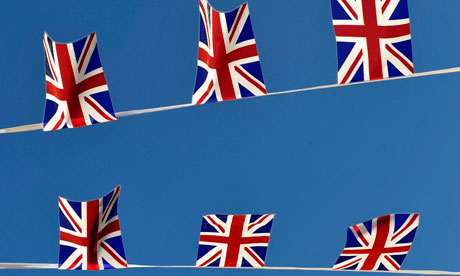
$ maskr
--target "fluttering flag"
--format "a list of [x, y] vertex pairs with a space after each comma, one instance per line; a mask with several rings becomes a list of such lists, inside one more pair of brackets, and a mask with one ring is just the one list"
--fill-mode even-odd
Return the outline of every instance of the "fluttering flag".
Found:
[[414, 68], [412, 56], [411, 35], [407, 0], [331, 0], [333, 22], [337, 44], [338, 66], [338, 83], [343, 84], [353, 82], [381, 79], [414, 74]]
[[256, 44], [250, 18], [248, 4], [246, 3], [233, 11], [225, 13], [214, 10], [206, 0], [199, 0], [200, 22], [200, 31], [199, 42], [198, 63], [194, 94], [192, 98], [192, 103], [196, 105], [213, 102], [224, 101], [267, 94], [264, 82]]
[[105, 77], [98, 53], [96, 33], [94, 33], [76, 42], [64, 44], [56, 43], [45, 33], [43, 39], [45, 51], [46, 100], [43, 127], [44, 131], [56, 130], [64, 128], [74, 128], [91, 125], [97, 123], [112, 121], [117, 119], [115, 115]]
[[84, 202], [72, 201], [59, 197], [60, 246], [59, 255], [59, 269], [72, 270], [101, 270], [115, 268], [126, 268], [127, 264], [121, 234], [117, 210], [117, 205], [121, 187], [119, 186], [102, 198], [96, 200]]
[[349, 227], [347, 231], [347, 239], [345, 248], [341, 254], [333, 268], [339, 270], [395, 271], [398, 271], [410, 249], [415, 236], [419, 221], [419, 214], [392, 214], [379, 217], [372, 220]]
[[269, 242], [270, 235], [274, 214], [266, 214], [264, 215], [207, 215], [203, 216], [196, 266], [203, 267], [207, 266], [218, 267], [263, 267]]

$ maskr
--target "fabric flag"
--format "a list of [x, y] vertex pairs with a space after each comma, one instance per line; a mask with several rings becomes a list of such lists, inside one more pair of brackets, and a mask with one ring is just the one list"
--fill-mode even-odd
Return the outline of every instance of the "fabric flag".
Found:
[[347, 231], [347, 240], [345, 248], [341, 254], [333, 268], [339, 270], [398, 271], [410, 249], [415, 236], [419, 221], [419, 214], [392, 214], [379, 217], [372, 220], [349, 227]]
[[338, 83], [340, 84], [410, 75], [414, 73], [408, 7], [407, 0], [331, 0], [333, 22], [337, 44], [338, 66]]
[[214, 10], [206, 0], [199, 0], [200, 22], [200, 32], [197, 73], [192, 103], [196, 105], [213, 102], [231, 100], [246, 97], [259, 96], [267, 93], [265, 87], [257, 49], [250, 18], [248, 4], [246, 3], [233, 11], [225, 13]]
[[65, 44], [55, 43], [45, 32], [43, 40], [45, 52], [46, 101], [43, 125], [43, 130], [47, 131], [65, 128], [73, 128], [91, 125], [97, 123], [112, 121], [117, 119], [114, 112], [111, 101], [107, 84], [98, 53], [96, 33], [94, 33], [76, 42]]
[[117, 210], [117, 205], [121, 187], [119, 186], [102, 198], [96, 200], [85, 202], [72, 201], [59, 197], [60, 244], [59, 259], [59, 269], [72, 270], [101, 270], [113, 268], [126, 268], [127, 264], [121, 234]]
[[207, 215], [203, 216], [196, 266], [203, 267], [207, 266], [218, 267], [263, 267], [268, 246], [274, 214], [266, 214], [264, 215]]

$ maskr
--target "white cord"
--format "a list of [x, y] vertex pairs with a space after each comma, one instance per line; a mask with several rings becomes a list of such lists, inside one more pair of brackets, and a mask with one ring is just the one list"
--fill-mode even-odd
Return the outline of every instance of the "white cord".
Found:
[[[262, 270], [281, 270], [288, 271], [286, 270], [295, 271], [324, 271], [345, 272], [343, 271], [352, 272], [367, 272], [390, 273], [408, 274], [423, 275], [460, 275], [460, 272], [441, 271], [435, 270], [410, 270], [388, 271], [367, 271], [345, 270], [335, 270], [331, 268], [295, 267], [264, 267], [260, 268], [223, 268], [226, 269], [239, 269]], [[0, 269], [58, 269], [58, 264], [36, 263], [0, 263]], [[148, 265], [142, 265], [130, 264], [127, 268], [175, 268], [198, 269], [223, 269], [216, 267], [207, 267], [185, 266], [170, 266]]]
[[[369, 83], [386, 81], [427, 76], [436, 75], [448, 74], [453, 73], [460, 72], [460, 66], [452, 68], [437, 70], [412, 74], [412, 75], [397, 77], [383, 79], [370, 81], [365, 81], [346, 84], [335, 84], [327, 85], [283, 91], [269, 93], [258, 97], [279, 95], [284, 94], [317, 90], [327, 89], [331, 88], [355, 85], [359, 85]], [[117, 112], [116, 115], [118, 117], [124, 117], [145, 114], [190, 107], [195, 105], [189, 103], [188, 104], [184, 104], [160, 107], [136, 110]], [[0, 129], [0, 133], [9, 133], [22, 132], [42, 129], [42, 123], [33, 124], [20, 126], [2, 129]], [[249, 98], [242, 98], [236, 100], [243, 100]]]

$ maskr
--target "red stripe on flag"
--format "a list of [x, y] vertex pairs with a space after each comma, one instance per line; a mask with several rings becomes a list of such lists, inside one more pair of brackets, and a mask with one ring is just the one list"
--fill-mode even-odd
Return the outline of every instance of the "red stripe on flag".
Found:
[[204, 263], [198, 266], [203, 267], [207, 265], [212, 261], [220, 254], [222, 253], [222, 250], [220, 250], [210, 258]]
[[82, 255], [80, 255], [72, 264], [72, 265], [67, 268], [67, 270], [72, 270], [82, 259]]
[[101, 229], [97, 235], [97, 238], [100, 239], [104, 238], [105, 236], [117, 231], [121, 231], [120, 230], [119, 220], [117, 219], [111, 222], [102, 229]]
[[207, 217], [214, 225], [218, 227], [221, 232], [223, 233], [225, 232], [224, 228], [213, 220], [211, 216], [207, 216]]
[[46, 53], [48, 58], [48, 62], [50, 66], [54, 76], [55, 81], [59, 81], [57, 79], [57, 76], [54, 70], [54, 67], [52, 61], [51, 63], [51, 58], [49, 54], [49, 50], [47, 46], [47, 44], [45, 40], [45, 34], [43, 40], [44, 40], [44, 44], [46, 51]]
[[[357, 14], [354, 10], [349, 4], [346, 0], [342, 0], [341, 2], [343, 3], [350, 12], [354, 18], [354, 19], [358, 19], [358, 15]], [[373, 1], [375, 0], [371, 0]]]
[[80, 237], [73, 234], [68, 233], [61, 231], [60, 232], [60, 241], [63, 241], [75, 244], [81, 246], [87, 247], [88, 245], [88, 241], [87, 237]]
[[[370, 251], [368, 256], [363, 263], [362, 270], [373, 270], [377, 263], [382, 253], [389, 252], [386, 250], [395, 250], [394, 248], [385, 248], [386, 242], [388, 237], [390, 229], [390, 215], [387, 215], [377, 218], [377, 227], [372, 231], [376, 231], [375, 237], [372, 246], [372, 250]], [[401, 251], [399, 249], [396, 250]]]
[[108, 214], [108, 210], [112, 210], [111, 205], [115, 198], [117, 198], [119, 191], [119, 187], [117, 187], [113, 194], [111, 199], [109, 203], [106, 208], [106, 209], [102, 218], [102, 220], [103, 222]]
[[400, 268], [399, 265], [392, 260], [392, 258], [391, 258], [386, 255], [383, 257], [397, 270], [401, 269]]
[[252, 84], [258, 88], [261, 92], [265, 94], [267, 93], [265, 87], [261, 85], [254, 80], [249, 76], [242, 70], [237, 66], [235, 66], [235, 71], [238, 72], [238, 73]]
[[386, 49], [402, 63], [403, 63], [406, 68], [410, 70], [411, 73], [414, 73], [414, 66], [409, 63], [398, 53], [387, 44], [386, 47]]
[[89, 50], [91, 44], [94, 37], [95, 33], [92, 33], [89, 38], [87, 42], [86, 47], [84, 51], [83, 55], [81, 55], [80, 60], [79, 58], [80, 63], [78, 67], [78, 71], [80, 72], [86, 56]]
[[213, 81], [211, 81], [206, 91], [199, 100], [196, 104], [197, 105], [203, 104], [202, 103], [206, 98], [210, 92], [211, 88], [212, 90], [213, 85]]
[[[229, 244], [233, 244], [234, 241], [231, 239], [234, 237], [227, 237], [219, 235], [204, 235], [202, 234], [199, 241], [202, 242], [220, 243]], [[269, 236], [262, 236], [248, 237], [244, 237], [240, 236], [236, 238], [237, 245], [238, 244], [245, 244], [260, 243], [264, 243], [268, 244], [269, 242]]]
[[244, 46], [231, 51], [227, 54], [226, 55], [226, 61], [228, 64], [234, 61], [255, 57], [258, 57], [258, 53], [257, 49], [256, 44], [249, 44], [251, 45]]
[[392, 0], [386, 0], [386, 1], [382, 7], [382, 14], [385, 13], [386, 10], [391, 1]]
[[112, 250], [112, 249], [108, 247], [105, 243], [106, 242], [101, 242], [101, 247], [114, 259], [120, 264], [125, 267], [127, 267], [127, 263], [123, 260], [118, 257]]
[[358, 226], [356, 225], [354, 225], [353, 228], [355, 230], [359, 237], [365, 245], [365, 246], [369, 246], [369, 243], [368, 242], [363, 235], [360, 230]]
[[215, 69], [216, 65], [214, 63], [214, 57], [210, 56], [210, 54], [204, 49], [200, 47], [199, 46], [198, 55], [198, 59], [206, 64], [210, 67], [214, 69]]
[[87, 258], [86, 256], [87, 262], [87, 270], [100, 270], [101, 268], [98, 261], [98, 248], [99, 250], [98, 241], [99, 241], [98, 234], [100, 215], [99, 207], [101, 199], [86, 202], [86, 225], [87, 229], [86, 244]]
[[199, 3], [200, 7], [200, 8], [202, 11], [203, 16], [205, 21], [205, 26], [207, 35], [207, 39], [210, 46], [211, 42], [210, 44], [209, 31], [209, 27], [206, 14], [206, 11], [202, 4], [201, 0]]
[[362, 50], [361, 50], [348, 71], [345, 76], [342, 80], [340, 84], [345, 84], [357, 65], [361, 58], [362, 58], [363, 54]]
[[59, 120], [53, 128], [52, 130], [57, 130], [61, 124], [65, 117], [64, 113], [62, 113], [60, 118]]
[[102, 72], [99, 73], [88, 78], [82, 81], [77, 84], [77, 89], [76, 89], [78, 94], [85, 92], [88, 90], [93, 89], [99, 86], [103, 86], [107, 84], [104, 73]]
[[242, 15], [247, 6], [247, 3], [243, 4], [239, 11], [239, 12], [238, 16], [233, 25], [234, 28], [233, 29], [230, 35], [229, 40], [230, 41], [232, 41], [233, 37], [234, 36], [238, 25], [240, 20], [241, 20]]
[[333, 269], [339, 270], [352, 265], [360, 261], [362, 259], [358, 259], [352, 262], [337, 268], [335, 268]]
[[249, 230], [255, 226], [263, 222], [269, 215], [266, 215], [259, 219], [259, 222], [254, 223], [248, 227], [248, 231]]
[[114, 119], [107, 116], [104, 111], [97, 106], [89, 97], [84, 97], [85, 102], [86, 102], [94, 109], [105, 119], [109, 121], [113, 121]]
[[417, 214], [413, 216], [409, 223], [394, 236], [393, 236], [391, 240], [393, 241], [395, 239], [402, 233], [412, 225], [418, 217], [419, 215]]
[[82, 230], [70, 214], [61, 200], [61, 198], [59, 198], [59, 203], [67, 215], [71, 220], [74, 225], [81, 234]]
[[360, 248], [354, 249], [344, 249], [342, 253], [343, 254], [372, 254], [376, 252], [383, 253], [404, 253], [409, 251], [410, 250], [410, 246], [397, 246], [393, 247], [388, 247], [378, 250], [374, 248], [368, 249], [358, 249]]
[[244, 248], [247, 253], [262, 267], [264, 267], [264, 264], [257, 255], [252, 252], [252, 250], [247, 247]]

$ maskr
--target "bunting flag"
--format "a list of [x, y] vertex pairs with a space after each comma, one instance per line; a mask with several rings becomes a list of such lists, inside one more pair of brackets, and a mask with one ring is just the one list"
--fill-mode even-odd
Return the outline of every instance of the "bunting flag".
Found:
[[393, 214], [379, 217], [372, 220], [349, 227], [347, 231], [347, 239], [345, 248], [341, 254], [333, 268], [339, 270], [356, 270], [379, 271], [398, 271], [410, 249], [415, 236], [419, 221], [419, 214]]
[[212, 267], [264, 267], [265, 259], [269, 241], [274, 214], [266, 214], [264, 215], [207, 215], [203, 216], [196, 266], [201, 267], [211, 266]]
[[410, 75], [414, 73], [408, 7], [407, 0], [331, 0], [332, 15], [337, 44], [338, 66], [338, 83], [343, 84], [347, 83]]
[[121, 187], [119, 186], [102, 198], [96, 200], [85, 202], [72, 201], [59, 197], [60, 246], [59, 257], [59, 269], [72, 270], [101, 270], [113, 268], [126, 268], [127, 264], [121, 234], [117, 210], [118, 199]]
[[195, 86], [192, 103], [196, 105], [213, 102], [230, 100], [248, 97], [264, 95], [267, 93], [265, 87], [257, 49], [250, 18], [248, 4], [246, 3], [233, 11], [226, 13], [215, 11], [206, 0], [200, 0], [199, 4], [200, 18], [200, 29], [198, 59], [198, 63]]
[[64, 128], [75, 128], [103, 122], [112, 121], [117, 119], [114, 112], [111, 101], [107, 84], [98, 53], [96, 33], [94, 33], [76, 42], [65, 44], [55, 43], [45, 32], [43, 39], [45, 53], [46, 103], [43, 124], [43, 131], [57, 130]]

